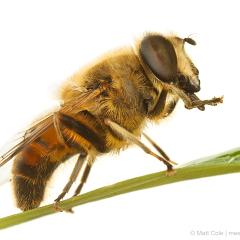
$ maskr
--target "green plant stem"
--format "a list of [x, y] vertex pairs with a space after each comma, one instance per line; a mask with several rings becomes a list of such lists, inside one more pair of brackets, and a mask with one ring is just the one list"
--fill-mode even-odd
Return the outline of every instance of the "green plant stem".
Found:
[[[114, 196], [130, 192], [144, 189], [154, 187], [186, 180], [232, 173], [240, 172], [240, 149], [235, 149], [219, 155], [194, 161], [176, 169], [176, 174], [172, 176], [166, 176], [166, 171], [159, 172], [134, 178], [123, 181], [112, 185], [97, 189], [81, 195], [65, 200], [60, 203], [60, 207], [63, 209], [69, 209], [76, 206]], [[9, 227], [47, 215], [57, 213], [54, 209], [53, 204], [38, 208], [21, 213], [1, 218], [0, 221], [0, 229]]]

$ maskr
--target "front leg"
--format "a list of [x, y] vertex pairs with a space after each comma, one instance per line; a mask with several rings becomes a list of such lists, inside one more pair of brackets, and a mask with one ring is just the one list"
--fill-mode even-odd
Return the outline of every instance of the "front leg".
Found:
[[160, 93], [156, 101], [155, 105], [147, 114], [148, 118], [155, 120], [167, 117], [168, 116], [172, 113], [175, 108], [177, 101], [177, 99], [173, 97], [168, 98], [173, 94], [171, 93], [169, 93], [168, 89], [163, 88]]
[[174, 92], [182, 99], [184, 103], [186, 108], [189, 109], [198, 108], [198, 109], [203, 111], [205, 109], [204, 106], [206, 105], [215, 106], [220, 103], [223, 103], [223, 96], [221, 97], [215, 97], [211, 99], [207, 100], [201, 100], [194, 94], [188, 94], [181, 89], [173, 85], [169, 85], [168, 87]]
[[151, 118], [157, 117], [157, 116], [161, 115], [161, 114], [163, 111], [166, 103], [167, 95], [168, 94], [167, 90], [163, 88], [159, 96], [156, 104], [152, 110], [148, 112], [148, 116]]
[[200, 110], [204, 110], [204, 106], [206, 105], [215, 106], [220, 103], [223, 103], [223, 96], [221, 97], [213, 97], [212, 99], [206, 100], [199, 100], [201, 99], [192, 101], [191, 102], [186, 104], [185, 102], [185, 108], [190, 109], [195, 108], [199, 108]]

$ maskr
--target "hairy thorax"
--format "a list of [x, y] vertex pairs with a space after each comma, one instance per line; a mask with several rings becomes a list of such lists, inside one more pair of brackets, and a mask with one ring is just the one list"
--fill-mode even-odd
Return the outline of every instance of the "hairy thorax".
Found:
[[[123, 127], [135, 135], [139, 136], [144, 126], [148, 116], [148, 112], [153, 108], [159, 95], [161, 90], [161, 86], [156, 86], [147, 78], [138, 58], [131, 48], [125, 48], [106, 55], [93, 64], [78, 72], [69, 79], [70, 83], [69, 82], [63, 87], [62, 94], [63, 101], [69, 101], [82, 91], [89, 89], [96, 89], [103, 83], [107, 84], [106, 90], [91, 103], [86, 106], [87, 109], [79, 109], [79, 111], [86, 110], [98, 118], [104, 125], [104, 119], [110, 119]], [[129, 145], [119, 136], [117, 136], [110, 131], [106, 131], [106, 141], [109, 148], [119, 149]]]

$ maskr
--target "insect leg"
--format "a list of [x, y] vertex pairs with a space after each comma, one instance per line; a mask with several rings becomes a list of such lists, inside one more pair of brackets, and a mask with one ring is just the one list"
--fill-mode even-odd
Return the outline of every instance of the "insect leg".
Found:
[[223, 96], [221, 97], [215, 97], [211, 99], [207, 100], [202, 100], [198, 99], [198, 97], [194, 94], [187, 95], [189, 94], [187, 94], [182, 90], [178, 88], [173, 85], [169, 85], [169, 88], [177, 94], [183, 101], [187, 109], [198, 108], [201, 110], [204, 110], [204, 106], [207, 105], [215, 106], [219, 103], [222, 103], [223, 101]]
[[167, 167], [168, 171], [171, 171], [173, 167], [174, 163], [175, 165], [176, 163], [170, 160], [164, 158], [158, 155], [153, 152], [144, 144], [134, 135], [118, 124], [108, 119], [106, 119], [105, 122], [108, 126], [118, 134], [119, 134], [125, 139], [137, 145], [141, 148], [148, 154], [152, 155], [153, 156], [164, 163]]
[[73, 196], [76, 196], [80, 194], [78, 193], [80, 193], [85, 182], [86, 182], [90, 172], [92, 166], [94, 161], [95, 157], [94, 157], [90, 155], [89, 154], [89, 158], [85, 167], [81, 178], [80, 183], [75, 191], [75, 192]]
[[152, 140], [149, 136], [144, 133], [143, 134], [143, 135], [152, 145], [166, 160], [170, 160], [170, 159], [166, 153]]
[[219, 103], [222, 103], [223, 101], [223, 97], [214, 97], [214, 98], [207, 100], [197, 100], [193, 101], [189, 104], [185, 104], [185, 106], [187, 109], [198, 108], [201, 110], [205, 110], [200, 108], [204, 107], [204, 105], [208, 105], [215, 106]]
[[154, 108], [154, 109], [151, 110], [148, 114], [149, 117], [155, 117], [160, 115], [164, 109], [167, 97], [168, 92], [167, 91], [166, 89], [163, 89], [161, 92], [157, 102]]
[[77, 162], [76, 163], [69, 179], [67, 183], [63, 189], [61, 194], [55, 199], [55, 202], [59, 202], [66, 194], [70, 189], [72, 185], [75, 181], [83, 165], [84, 161], [86, 158], [87, 154], [85, 153], [81, 153], [78, 158]]

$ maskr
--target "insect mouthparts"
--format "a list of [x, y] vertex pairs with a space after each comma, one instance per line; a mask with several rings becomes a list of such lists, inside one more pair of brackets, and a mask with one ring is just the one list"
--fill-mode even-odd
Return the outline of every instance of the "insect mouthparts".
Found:
[[194, 81], [192, 80], [188, 77], [182, 74], [181, 73], [178, 77], [177, 86], [181, 89], [187, 92], [188, 93], [194, 93], [200, 91], [200, 80], [198, 79]]

